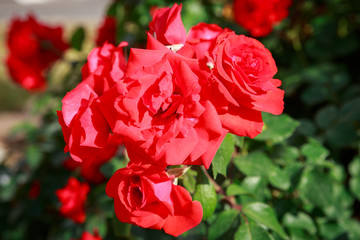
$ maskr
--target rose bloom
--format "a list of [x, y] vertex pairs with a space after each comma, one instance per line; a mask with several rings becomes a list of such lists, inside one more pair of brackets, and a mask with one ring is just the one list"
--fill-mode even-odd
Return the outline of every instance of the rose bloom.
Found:
[[7, 36], [7, 44], [9, 52], [7, 59], [8, 70], [12, 78], [26, 89], [31, 90], [44, 88], [46, 84], [45, 79], [45, 72], [49, 66], [57, 60], [62, 57], [63, 52], [69, 47], [68, 44], [63, 41], [63, 29], [60, 27], [50, 27], [37, 21], [34, 16], [30, 15], [26, 19], [22, 20], [18, 18], [12, 19]]
[[263, 37], [272, 32], [273, 26], [288, 16], [288, 9], [291, 4], [291, 0], [234, 0], [234, 11], [235, 21], [240, 25], [249, 31], [252, 36], [257, 37]]
[[233, 32], [227, 32], [218, 36], [217, 41], [217, 48], [215, 52], [214, 62], [209, 64], [213, 66], [213, 74], [209, 88], [206, 92], [216, 108], [224, 127], [236, 135], [254, 137], [261, 132], [263, 124], [261, 114], [262, 111], [278, 115], [282, 113], [284, 106], [283, 98], [285, 92], [277, 87], [281, 86], [281, 81], [273, 78], [277, 70], [276, 64], [270, 52], [258, 40], [241, 35], [237, 35]]
[[169, 7], [159, 9], [153, 13], [153, 21], [149, 23], [150, 33], [155, 35], [158, 40], [162, 43], [166, 45], [180, 44], [184, 44], [186, 40], [186, 31], [184, 26], [182, 22], [180, 13], [182, 8], [182, 4], [179, 5], [175, 3], [172, 8], [167, 8]]
[[133, 224], [145, 228], [158, 229], [162, 229], [169, 235], [177, 236], [198, 225], [202, 218], [202, 205], [197, 201], [193, 201], [190, 195], [185, 188], [172, 184], [172, 177], [169, 177], [163, 168], [150, 164], [142, 164], [138, 165], [132, 164], [115, 172], [107, 184], [106, 189], [106, 194], [110, 197], [114, 199], [115, 212], [118, 219], [123, 222]]
[[149, 159], [146, 155], [159, 164], [168, 165], [191, 164], [202, 164], [208, 168], [222, 140], [227, 132], [222, 128], [221, 123], [214, 107], [208, 100], [201, 99], [201, 89], [199, 77], [195, 71], [191, 70], [190, 65], [195, 69], [199, 64], [197, 60], [185, 58], [165, 48], [161, 50], [131, 49], [130, 55], [124, 80], [118, 83], [100, 98], [100, 107], [110, 126], [113, 133], [123, 139], [130, 158], [133, 153], [142, 154], [144, 158]]
[[122, 80], [124, 74], [124, 70], [126, 65], [123, 53], [123, 48], [128, 43], [121, 43], [117, 48], [111, 44], [105, 44], [101, 47], [93, 49], [89, 55], [87, 64], [85, 64], [82, 70], [83, 76], [83, 81], [74, 89], [66, 94], [62, 101], [62, 111], [58, 111], [58, 116], [59, 122], [62, 127], [64, 138], [66, 145], [64, 151], [67, 152], [69, 151], [72, 158], [76, 161], [81, 162], [85, 159], [91, 163], [97, 158], [105, 159], [100, 155], [106, 152], [102, 149], [107, 147], [107, 151], [116, 152], [112, 146], [114, 145], [114, 139], [111, 139], [110, 129], [105, 119], [99, 109], [99, 98], [114, 85], [118, 81]]
[[217, 25], [215, 24], [200, 23], [190, 28], [187, 38], [187, 44], [189, 44], [195, 53], [196, 58], [200, 59], [206, 56], [207, 55], [212, 53], [216, 46], [216, 38], [222, 33], [232, 31], [228, 29], [223, 29]]
[[80, 183], [75, 177], [70, 177], [65, 187], [61, 189], [56, 190], [56, 194], [62, 204], [59, 211], [64, 216], [71, 219], [77, 223], [83, 223], [86, 217], [85, 210], [85, 204], [87, 197], [87, 195], [90, 189], [89, 185], [86, 183]]
[[116, 21], [115, 17], [111, 16], [106, 16], [99, 28], [97, 32], [96, 43], [97, 46], [101, 46], [105, 43], [107, 42], [115, 45], [116, 43]]
[[79, 240], [102, 240], [102, 239], [99, 235], [97, 230], [95, 230], [93, 236], [92, 234], [88, 232], [84, 232]]

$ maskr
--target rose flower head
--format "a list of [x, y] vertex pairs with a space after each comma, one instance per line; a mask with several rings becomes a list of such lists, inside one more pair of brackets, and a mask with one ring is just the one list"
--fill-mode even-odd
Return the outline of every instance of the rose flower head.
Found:
[[115, 212], [118, 219], [123, 222], [133, 224], [145, 228], [157, 229], [158, 230], [162, 229], [169, 235], [177, 236], [194, 227], [200, 223], [203, 214], [201, 204], [197, 201], [193, 201], [190, 195], [185, 188], [172, 184], [172, 177], [169, 177], [163, 168], [150, 164], [139, 164], [141, 165], [132, 164], [115, 172], [107, 184], [106, 189], [106, 194], [110, 197], [114, 199]]
[[61, 189], [56, 190], [56, 194], [59, 200], [62, 204], [59, 211], [64, 216], [71, 219], [77, 223], [83, 223], [86, 217], [85, 210], [85, 204], [87, 197], [87, 195], [90, 189], [89, 185], [86, 183], [80, 183], [75, 177], [70, 177], [65, 187]]
[[227, 32], [218, 36], [213, 65], [213, 73], [212, 78], [208, 92], [209, 98], [216, 108], [224, 127], [232, 133], [241, 136], [248, 136], [252, 138], [259, 134], [262, 130], [263, 124], [261, 114], [262, 111], [278, 115], [282, 113], [284, 106], [283, 98], [285, 92], [277, 87], [281, 86], [281, 81], [273, 78], [277, 70], [276, 64], [270, 52], [258, 40], [241, 35], [237, 35], [233, 32]]
[[27, 90], [37, 90], [45, 88], [46, 83], [45, 78], [45, 72], [49, 66], [62, 57], [63, 53], [69, 46], [68, 44], [63, 41], [63, 29], [60, 27], [51, 27], [37, 21], [33, 15], [28, 15], [27, 19], [13, 18], [8, 31], [7, 40], [7, 44], [9, 52], [6, 63], [10, 74], [14, 81], [18, 83]]
[[150, 33], [154, 35], [158, 41], [165, 45], [185, 44], [186, 38], [186, 31], [184, 26], [182, 22], [180, 13], [182, 8], [182, 4], [179, 5], [175, 3], [171, 8], [165, 7], [167, 8], [161, 8], [156, 11], [153, 15], [153, 21], [149, 23]]
[[291, 4], [291, 0], [234, 0], [234, 11], [235, 21], [240, 25], [249, 31], [252, 36], [257, 37], [263, 37], [272, 32], [273, 26], [288, 16], [288, 9]]
[[99, 98], [117, 82], [122, 80], [126, 65], [123, 53], [123, 48], [128, 43], [121, 43], [117, 48], [111, 44], [105, 44], [101, 47], [96, 48], [92, 50], [88, 57], [88, 61], [84, 66], [82, 70], [83, 74], [83, 81], [63, 98], [62, 103], [62, 111], [58, 111], [58, 116], [59, 122], [62, 127], [64, 138], [66, 145], [64, 151], [69, 152], [74, 161], [82, 162], [85, 158], [87, 162], [95, 161], [96, 158], [104, 159], [101, 155], [106, 152], [102, 149], [107, 147], [107, 151], [116, 152], [113, 147], [114, 143], [111, 139], [110, 129], [99, 108]]
[[201, 87], [199, 83], [201, 76], [191, 69], [199, 65], [197, 60], [185, 58], [166, 49], [162, 50], [131, 49], [124, 81], [119, 83], [101, 97], [100, 102], [101, 109], [110, 126], [113, 133], [123, 139], [128, 152], [129, 156], [135, 152], [143, 155], [145, 159], [150, 159], [160, 165], [203, 164], [208, 168], [216, 151], [227, 131], [222, 128], [220, 120], [213, 105], [207, 100], [200, 99]]

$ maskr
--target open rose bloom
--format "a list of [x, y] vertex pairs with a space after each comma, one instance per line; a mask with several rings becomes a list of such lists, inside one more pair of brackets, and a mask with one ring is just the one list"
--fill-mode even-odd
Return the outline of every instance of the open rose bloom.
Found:
[[288, 16], [289, 12], [289, 8], [291, 4], [291, 0], [234, 0], [234, 13], [235, 21], [240, 25], [249, 31], [252, 36], [257, 37], [263, 37], [271, 33], [273, 26], [281, 21]]
[[44, 89], [46, 85], [46, 81], [45, 77], [47, 69], [57, 60], [61, 58], [64, 52], [69, 46], [63, 39], [63, 31], [62, 27], [51, 27], [37, 21], [34, 16], [29, 15], [26, 19], [14, 18], [9, 27], [7, 42], [8, 49], [9, 51], [6, 62], [9, 73], [14, 81], [21, 85], [24, 88], [28, 90], [39, 90]]
[[202, 218], [202, 208], [200, 203], [193, 200], [185, 188], [174, 184], [174, 176], [166, 174], [167, 166], [180, 165], [202, 165], [208, 168], [226, 134], [230, 133], [253, 138], [261, 132], [263, 126], [261, 111], [281, 115], [284, 105], [283, 100], [284, 92], [278, 88], [282, 81], [273, 78], [277, 71], [276, 64], [269, 51], [257, 40], [241, 35], [237, 35], [229, 29], [224, 29], [214, 24], [201, 23], [191, 28], [187, 34], [183, 25], [180, 14], [182, 6], [176, 4], [172, 7], [159, 9], [155, 12], [149, 26], [148, 40], [146, 49], [131, 49], [127, 62], [123, 53], [126, 42], [116, 47], [108, 43], [93, 50], [88, 57], [88, 62], [83, 69], [83, 81], [64, 97], [62, 109], [58, 114], [63, 131], [66, 144], [65, 151], [69, 151], [72, 158], [83, 166], [84, 171], [91, 166], [97, 166], [116, 153], [116, 146], [121, 143], [125, 145], [130, 161], [127, 167], [118, 170], [107, 183], [106, 192], [114, 201], [116, 215], [120, 221], [137, 225], [145, 228], [162, 229], [170, 235], [177, 236], [199, 224]]

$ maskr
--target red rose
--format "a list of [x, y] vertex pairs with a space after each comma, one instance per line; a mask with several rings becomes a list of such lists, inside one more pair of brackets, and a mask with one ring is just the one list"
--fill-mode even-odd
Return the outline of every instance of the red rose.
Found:
[[277, 70], [274, 59], [269, 51], [257, 40], [243, 35], [237, 35], [232, 32], [220, 34], [217, 40], [217, 48], [215, 52], [214, 75], [212, 82], [212, 88], [209, 93], [211, 100], [216, 107], [220, 116], [223, 126], [232, 133], [242, 136], [249, 136], [252, 138], [261, 132], [263, 124], [261, 116], [261, 111], [263, 111], [278, 115], [282, 113], [284, 105], [283, 99], [284, 95], [284, 91], [278, 88], [281, 84], [281, 81], [273, 78]]
[[187, 39], [187, 43], [190, 44], [195, 53], [197, 58], [200, 59], [204, 57], [208, 52], [212, 52], [216, 46], [216, 40], [218, 35], [224, 32], [231, 31], [228, 29], [223, 29], [217, 25], [213, 24], [199, 23], [191, 28], [189, 31]]
[[291, 4], [291, 0], [234, 0], [234, 13], [236, 22], [249, 31], [252, 36], [257, 37], [262, 37], [268, 35], [272, 31], [274, 24], [279, 23], [280, 21], [288, 16], [288, 9]]
[[103, 21], [97, 32], [96, 44], [97, 46], [101, 46], [105, 43], [107, 42], [115, 45], [116, 43], [116, 21], [115, 17], [109, 16], [107, 16]]
[[55, 192], [59, 200], [63, 204], [60, 208], [60, 213], [64, 216], [71, 219], [75, 222], [79, 223], [83, 223], [86, 217], [85, 212], [85, 204], [87, 197], [87, 195], [90, 189], [89, 185], [86, 183], [80, 183], [75, 177], [70, 177], [66, 185], [63, 189], [59, 189]]
[[125, 61], [122, 48], [127, 43], [121, 43], [118, 48], [110, 44], [106, 44], [102, 47], [96, 48], [88, 55], [88, 62], [83, 68], [83, 81], [74, 89], [65, 96], [62, 101], [63, 105], [62, 110], [58, 112], [59, 122], [62, 127], [65, 143], [66, 141], [65, 152], [69, 151], [72, 158], [76, 161], [82, 162], [85, 158], [87, 162], [92, 163], [95, 158], [103, 158], [98, 155], [104, 153], [103, 148], [107, 145], [114, 145], [109, 142], [111, 137], [108, 124], [98, 108], [99, 101], [99, 97], [113, 86], [116, 82], [121, 80], [123, 76], [125, 67]]
[[44, 71], [43, 67], [39, 65], [36, 61], [27, 62], [15, 57], [10, 54], [6, 62], [8, 70], [13, 80], [18, 83], [24, 88], [28, 90], [43, 90], [46, 85], [46, 81], [44, 75]]
[[7, 39], [9, 54], [7, 62], [11, 77], [25, 88], [29, 90], [34, 89], [42, 89], [45, 85], [45, 71], [53, 62], [62, 57], [63, 52], [68, 48], [68, 44], [64, 42], [62, 37], [63, 33], [63, 29], [60, 27], [50, 27], [38, 22], [33, 16], [29, 15], [27, 19], [23, 20], [16, 18], [13, 19], [9, 28]]
[[98, 231], [95, 230], [93, 236], [92, 234], [88, 232], [84, 232], [79, 240], [101, 240], [103, 239], [99, 236]]
[[172, 8], [162, 8], [156, 11], [153, 15], [153, 21], [149, 23], [150, 33], [155, 35], [156, 39], [165, 45], [184, 44], [186, 40], [186, 31], [183, 25], [180, 14], [182, 6], [182, 4], [179, 5], [175, 3]]
[[191, 69], [199, 65], [197, 60], [182, 57], [165, 48], [164, 50], [152, 50], [132, 49], [128, 63], [124, 81], [119, 83], [101, 97], [101, 109], [109, 124], [114, 134], [123, 138], [130, 157], [135, 152], [144, 156], [151, 156], [152, 161], [157, 161], [157, 164], [171, 165], [188, 164], [203, 164], [208, 168], [217, 149], [226, 133], [223, 129], [218, 116], [214, 107], [209, 101], [201, 99], [200, 94], [202, 89], [199, 83], [201, 76]]
[[141, 165], [131, 165], [125, 168], [119, 169], [110, 179], [106, 187], [106, 193], [109, 197], [114, 198], [115, 213], [120, 221], [133, 224], [145, 228], [158, 229], [162, 229], [170, 235], [177, 236], [199, 224], [202, 218], [202, 205], [197, 201], [193, 201], [189, 193], [183, 187], [172, 184], [172, 178], [167, 175], [163, 168], [160, 168], [150, 164], [145, 164]]

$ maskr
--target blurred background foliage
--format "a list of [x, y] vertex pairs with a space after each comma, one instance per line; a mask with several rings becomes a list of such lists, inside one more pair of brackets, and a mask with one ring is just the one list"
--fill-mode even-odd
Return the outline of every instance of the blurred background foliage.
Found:
[[[278, 25], [270, 35], [259, 39], [272, 53], [278, 67], [277, 78], [281, 79], [285, 93], [285, 111], [281, 116], [263, 114], [265, 124], [263, 133], [253, 139], [228, 135], [217, 153], [209, 171], [194, 166], [178, 182], [187, 188], [196, 200], [202, 202], [204, 210], [204, 220], [199, 226], [180, 236], [179, 239], [219, 239], [256, 240], [299, 239], [360, 240], [360, 73], [359, 69], [360, 49], [360, 2], [356, 0], [293, 0], [289, 16]], [[93, 185], [87, 203], [87, 219], [84, 225], [78, 225], [60, 216], [57, 210], [59, 205], [54, 192], [65, 185], [67, 178], [71, 175], [81, 178], [78, 172], [66, 171], [62, 165], [67, 156], [63, 151], [64, 142], [55, 111], [61, 109], [61, 98], [81, 80], [80, 70], [93, 43], [87, 26], [74, 29], [69, 33], [73, 50], [67, 53], [63, 62], [58, 63], [49, 74], [51, 81], [48, 91], [32, 96], [15, 86], [0, 80], [0, 110], [18, 110], [27, 100], [33, 121], [18, 125], [4, 141], [6, 151], [0, 163], [0, 239], [8, 240], [27, 239], [62, 239], [79, 238], [84, 230], [98, 229], [103, 239], [174, 239], [159, 231], [149, 230], [120, 223], [114, 215], [112, 200], [104, 194], [105, 184]], [[117, 41], [128, 41], [131, 47], [144, 47], [152, 9], [156, 7], [170, 6], [177, 1], [163, 0], [121, 0], [110, 4], [107, 14], [117, 18]], [[233, 21], [232, 2], [224, 0], [184, 0], [183, 4], [182, 17], [186, 30], [200, 22], [214, 23], [231, 29], [240, 34], [248, 33]], [[120, 155], [102, 167], [102, 172], [109, 178], [116, 169], [126, 166], [126, 156]]]

